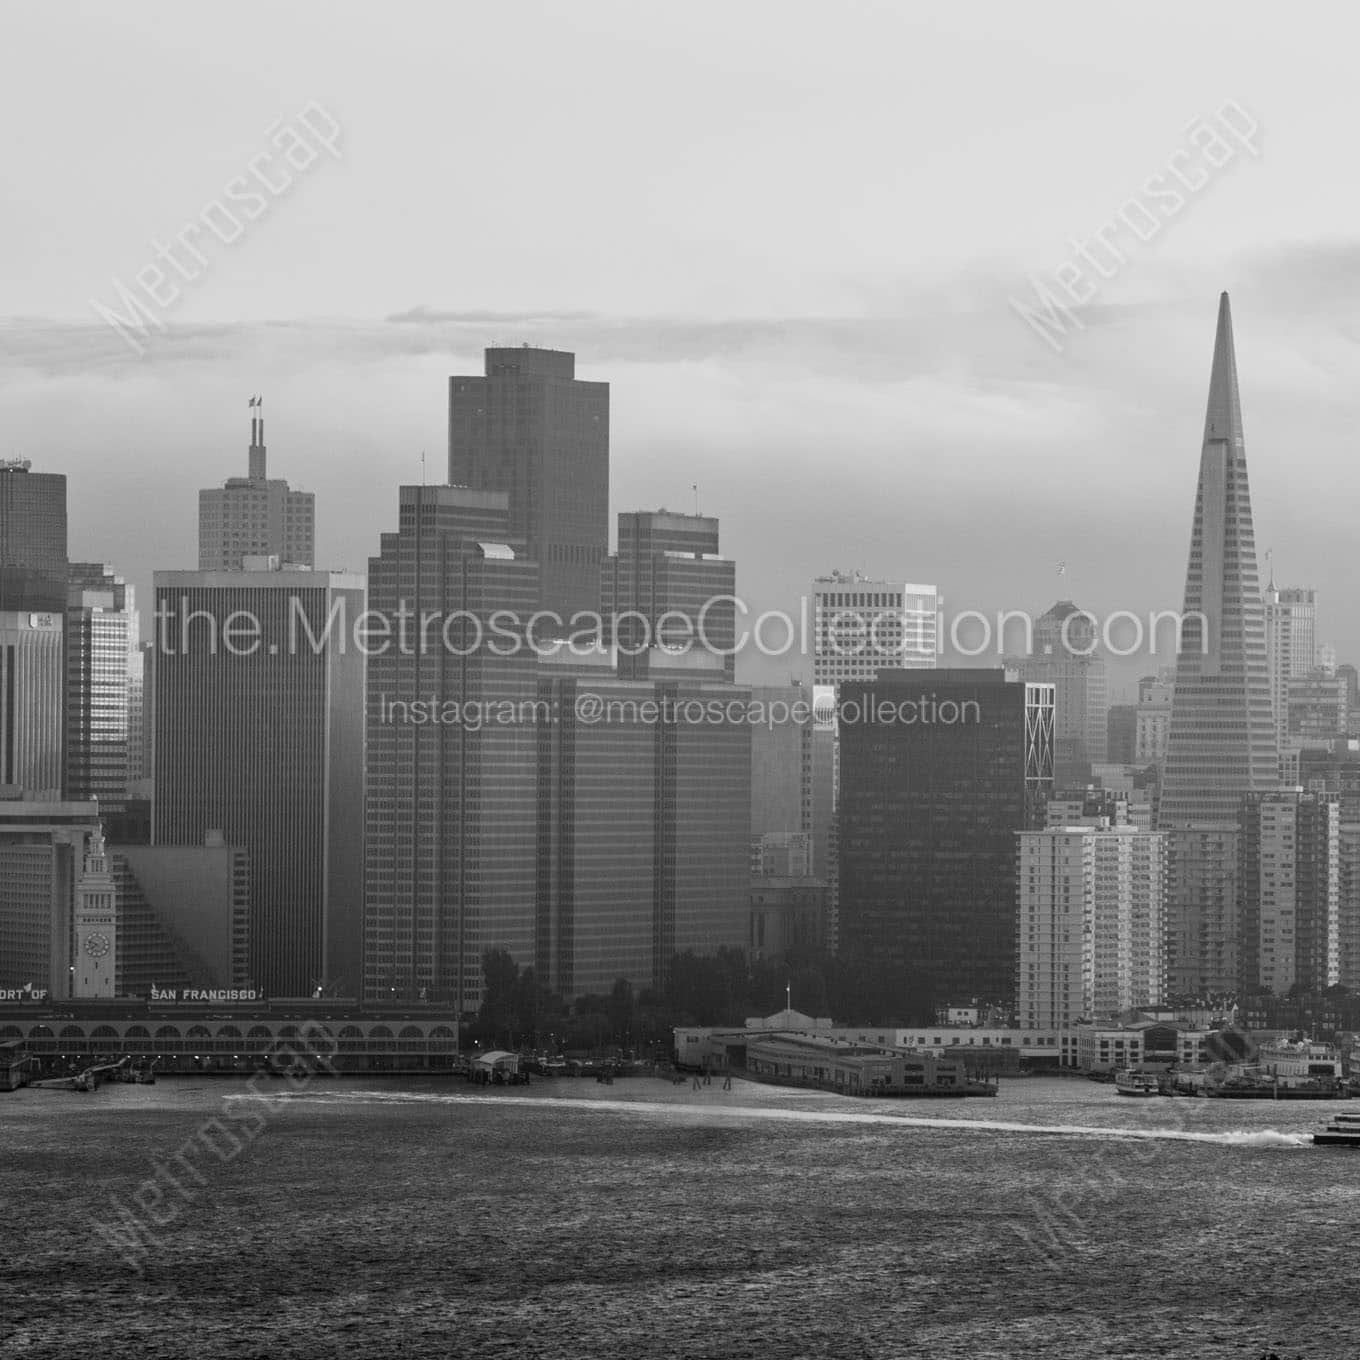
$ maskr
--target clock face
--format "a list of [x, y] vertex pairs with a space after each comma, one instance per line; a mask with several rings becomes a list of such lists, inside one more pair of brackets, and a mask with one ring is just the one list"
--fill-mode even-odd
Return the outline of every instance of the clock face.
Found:
[[107, 936], [98, 932], [93, 932], [86, 936], [84, 943], [84, 948], [87, 954], [94, 958], [101, 958], [108, 954], [111, 944]]

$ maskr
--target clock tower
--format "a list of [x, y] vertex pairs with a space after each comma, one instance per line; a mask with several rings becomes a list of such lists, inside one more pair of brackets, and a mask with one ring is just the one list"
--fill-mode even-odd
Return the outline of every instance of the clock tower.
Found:
[[77, 998], [113, 998], [115, 994], [117, 923], [114, 882], [110, 870], [101, 829], [97, 826], [89, 836], [83, 859], [82, 873], [76, 885], [72, 993]]

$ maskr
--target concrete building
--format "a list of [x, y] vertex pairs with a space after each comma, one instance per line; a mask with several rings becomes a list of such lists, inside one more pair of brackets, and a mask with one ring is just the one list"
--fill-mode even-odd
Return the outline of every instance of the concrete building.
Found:
[[199, 570], [203, 572], [240, 572], [247, 557], [277, 557], [281, 563], [310, 568], [314, 563], [315, 499], [312, 493], [292, 490], [286, 480], [268, 478], [261, 398], [252, 398], [251, 440], [248, 452], [248, 476], [229, 478], [221, 488], [206, 489], [199, 492]]
[[27, 459], [0, 460], [0, 613], [60, 613], [66, 606], [67, 533], [66, 477], [60, 474], [34, 473]]
[[1024, 833], [1019, 836], [1019, 989], [1017, 1013], [1022, 1026], [1060, 1030], [1081, 1020], [1110, 1015], [1130, 1008], [1161, 1005], [1165, 982], [1165, 839], [1157, 833], [1107, 824], [1063, 827]]
[[669, 660], [668, 651], [708, 650], [721, 658], [724, 678], [734, 680], [736, 656], [735, 563], [720, 555], [718, 519], [663, 511], [622, 513], [618, 517], [618, 550], [602, 563], [600, 585], [601, 611], [612, 628], [621, 679], [646, 679], [655, 670], [664, 670]]
[[766, 874], [752, 879], [750, 885], [749, 934], [744, 946], [752, 960], [780, 960], [792, 949], [820, 948], [825, 934], [826, 887], [823, 881], [804, 875], [781, 876]]
[[1170, 725], [1174, 680], [1174, 674], [1169, 677], [1145, 677], [1139, 681], [1134, 755], [1131, 762], [1140, 765], [1161, 765], [1164, 760]]
[[853, 682], [842, 687], [840, 840], [841, 950], [891, 963], [916, 979], [912, 1004], [928, 1013], [947, 1002], [1013, 1003], [1015, 994], [1017, 897], [1015, 832], [1041, 828], [1053, 787], [1053, 686], [1007, 680], [1004, 670], [938, 670], [926, 679], [907, 672], [884, 672], [872, 683]]
[[1291, 681], [1307, 676], [1317, 665], [1316, 605], [1317, 595], [1313, 588], [1277, 588], [1272, 575], [1263, 594], [1267, 666], [1278, 744], [1284, 746], [1289, 736], [1289, 687]]
[[1342, 864], [1341, 811], [1338, 795], [1289, 790], [1246, 798], [1241, 814], [1240, 877], [1243, 918], [1243, 990], [1266, 989], [1281, 997], [1297, 984], [1310, 993], [1319, 993], [1340, 980]]
[[1286, 688], [1287, 698], [1286, 729], [1281, 743], [1300, 746], [1318, 742], [1328, 742], [1346, 735], [1349, 720], [1347, 683], [1345, 679], [1316, 668], [1302, 676], [1289, 678]]
[[251, 983], [271, 996], [309, 996], [320, 980], [353, 986], [360, 974], [363, 821], [364, 657], [353, 633], [364, 610], [365, 590], [362, 576], [281, 568], [276, 559], [249, 559], [243, 572], [156, 572], [153, 842], [158, 846], [200, 847], [213, 830], [250, 855]]
[[751, 873], [753, 878], [808, 878], [813, 876], [813, 848], [811, 835], [799, 832], [768, 832], [752, 839]]
[[540, 594], [534, 604], [568, 622], [579, 612], [599, 612], [601, 566], [608, 552], [609, 434], [609, 384], [577, 380], [573, 353], [527, 347], [486, 349], [484, 376], [454, 376], [449, 379], [449, 482], [454, 486], [504, 493], [508, 498], [508, 523], [499, 536], [520, 545], [520, 556], [538, 564]]

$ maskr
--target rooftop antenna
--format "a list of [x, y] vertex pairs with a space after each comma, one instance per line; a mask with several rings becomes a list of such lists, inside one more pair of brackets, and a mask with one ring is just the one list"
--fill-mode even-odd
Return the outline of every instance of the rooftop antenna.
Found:
[[700, 513], [699, 505], [698, 484], [692, 484], [692, 490], [694, 494], [694, 500], [695, 508], [694, 512], [696, 517], [698, 517]]
[[421, 485], [423, 488], [426, 484], [426, 454], [423, 448], [420, 455], [421, 469]]

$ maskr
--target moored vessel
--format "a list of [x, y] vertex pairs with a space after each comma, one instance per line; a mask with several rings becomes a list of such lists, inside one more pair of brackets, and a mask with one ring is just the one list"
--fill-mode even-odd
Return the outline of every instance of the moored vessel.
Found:
[[1158, 1077], [1155, 1073], [1126, 1069], [1115, 1072], [1114, 1083], [1117, 1094], [1122, 1096], [1143, 1097], [1151, 1097], [1161, 1095], [1161, 1090]]

